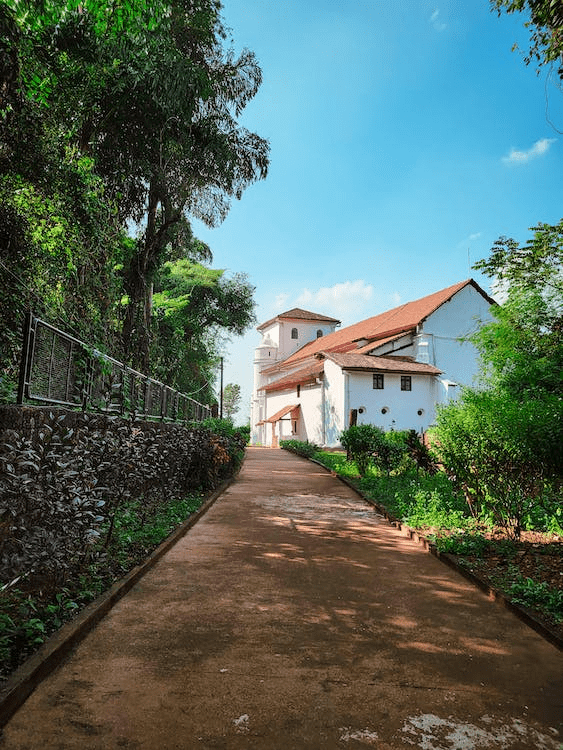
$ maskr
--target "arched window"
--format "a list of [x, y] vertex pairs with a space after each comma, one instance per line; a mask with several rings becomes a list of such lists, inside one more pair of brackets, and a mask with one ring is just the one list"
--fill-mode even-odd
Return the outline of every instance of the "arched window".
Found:
[[320, 329], [318, 329], [316, 333], [316, 337], [319, 338], [323, 336], [323, 331]]
[[292, 328], [291, 333], [291, 338], [294, 339], [298, 339], [298, 329], [296, 328]]

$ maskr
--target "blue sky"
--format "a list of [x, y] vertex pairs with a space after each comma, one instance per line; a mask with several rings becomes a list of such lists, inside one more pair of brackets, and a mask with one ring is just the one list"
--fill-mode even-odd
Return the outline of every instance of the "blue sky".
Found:
[[[239, 121], [271, 142], [271, 165], [267, 179], [250, 187], [219, 228], [209, 229], [194, 220], [194, 232], [212, 248], [215, 267], [246, 273], [254, 287], [259, 323], [295, 306], [336, 317], [346, 325], [473, 276], [488, 292], [490, 281], [470, 268], [503, 234], [524, 242], [537, 222], [556, 223], [563, 217], [563, 95], [545, 74], [524, 65], [522, 52], [512, 50], [513, 43], [529, 48], [524, 14], [496, 16], [486, 0], [337, 0], [224, 0], [224, 20], [232, 31], [235, 50], [253, 49], [263, 70], [264, 84]], [[236, 422], [247, 421], [252, 384], [252, 359], [261, 336], [254, 330], [224, 346], [224, 382], [241, 384], [243, 400]]]

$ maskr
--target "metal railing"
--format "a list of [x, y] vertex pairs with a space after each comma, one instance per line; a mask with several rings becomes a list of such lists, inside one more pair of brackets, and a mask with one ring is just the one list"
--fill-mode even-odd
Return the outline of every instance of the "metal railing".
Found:
[[24, 337], [17, 403], [22, 404], [29, 401], [122, 415], [178, 422], [185, 421], [201, 421], [213, 415], [211, 409], [188, 396], [134, 370], [112, 358], [88, 346], [83, 342], [28, 313], [24, 328]]

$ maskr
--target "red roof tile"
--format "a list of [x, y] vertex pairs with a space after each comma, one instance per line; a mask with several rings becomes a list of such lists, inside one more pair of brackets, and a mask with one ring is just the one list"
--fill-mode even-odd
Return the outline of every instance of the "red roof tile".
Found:
[[279, 420], [283, 417], [290, 412], [292, 411], [291, 418], [298, 419], [298, 412], [300, 408], [299, 404], [296, 405], [291, 405], [284, 407], [272, 416], [263, 421], [266, 422], [273, 423]]
[[344, 370], [368, 371], [373, 372], [379, 371], [410, 374], [415, 373], [434, 375], [441, 374], [442, 371], [432, 365], [418, 362], [406, 357], [379, 356], [365, 355], [353, 353], [341, 354], [329, 352], [323, 352], [318, 356], [323, 356], [332, 361]]
[[324, 366], [323, 362], [316, 361], [308, 366], [290, 374], [276, 381], [266, 385], [258, 390], [269, 391], [286, 390], [296, 386], [314, 382], [317, 377], [323, 372]]
[[327, 322], [339, 325], [341, 321], [336, 319], [299, 308], [295, 308], [280, 314], [261, 324], [257, 328], [258, 332], [277, 320], [302, 320], [320, 322]]
[[[285, 360], [284, 364], [295, 362], [322, 351], [341, 352], [357, 349], [357, 342], [364, 340], [371, 342], [382, 342], [399, 336], [407, 331], [412, 330], [443, 304], [448, 301], [465, 286], [471, 285], [493, 305], [494, 301], [471, 279], [464, 281], [422, 298], [399, 306], [393, 309], [329, 334], [306, 344], [300, 349]], [[361, 351], [366, 351], [367, 346], [363, 345]]]

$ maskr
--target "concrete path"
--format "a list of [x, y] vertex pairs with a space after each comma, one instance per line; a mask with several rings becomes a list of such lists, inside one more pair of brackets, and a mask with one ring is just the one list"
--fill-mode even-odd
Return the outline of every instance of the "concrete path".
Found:
[[45, 680], [6, 726], [0, 748], [6, 750], [135, 748], [139, 750], [204, 749], [285, 750], [347, 748], [454, 750], [559, 750], [563, 707], [563, 657], [559, 651], [416, 544], [400, 535], [347, 487], [315, 465], [281, 451], [250, 448], [241, 475], [179, 543], [114, 608], [58, 671]]

